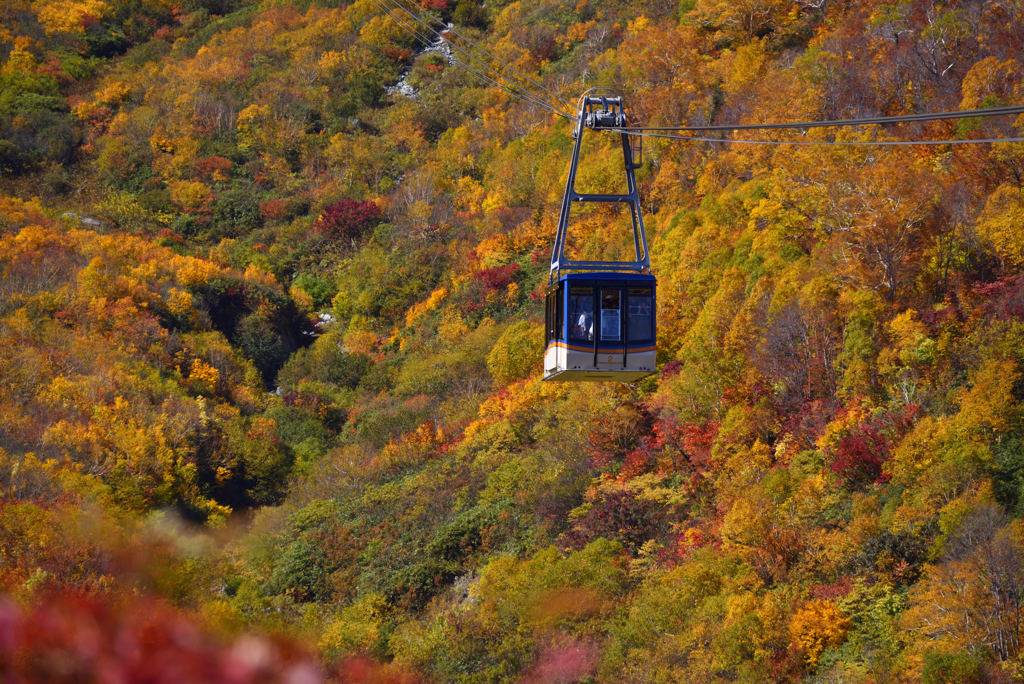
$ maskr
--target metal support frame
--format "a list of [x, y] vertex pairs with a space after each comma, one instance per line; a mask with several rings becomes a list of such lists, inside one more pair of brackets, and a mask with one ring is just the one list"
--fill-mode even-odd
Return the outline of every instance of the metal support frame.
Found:
[[[621, 132], [627, 188], [627, 194], [582, 194], [576, 190], [575, 185], [584, 129], [621, 128], [627, 125], [622, 95], [611, 96], [599, 94], [613, 89], [594, 88], [584, 92], [579, 101], [576, 127], [574, 131], [574, 145], [568, 177], [562, 203], [550, 268], [550, 282], [554, 281], [562, 270], [634, 271], [642, 273], [650, 273], [650, 259], [640, 206], [639, 193], [634, 171], [641, 165], [634, 163], [628, 132]], [[565, 250], [570, 214], [574, 202], [626, 203], [630, 208], [636, 257], [634, 261], [584, 261], [567, 259]]]

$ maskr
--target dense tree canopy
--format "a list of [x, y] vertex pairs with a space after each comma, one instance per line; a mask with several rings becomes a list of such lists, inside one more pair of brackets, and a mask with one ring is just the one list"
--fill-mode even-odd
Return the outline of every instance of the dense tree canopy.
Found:
[[[152, 681], [154, 662], [195, 681], [668, 682], [1013, 682], [1024, 676], [1024, 384], [1024, 147], [1015, 142], [919, 147], [762, 145], [645, 138], [639, 181], [659, 291], [658, 374], [634, 384], [547, 384], [540, 379], [545, 271], [572, 148], [571, 123], [466, 71], [439, 46], [426, 50], [373, 0], [10, 0], [0, 10], [0, 590], [0, 677], [14, 681], [101, 681], [117, 668], [126, 681]], [[426, 22], [430, 12], [516, 69], [505, 73], [553, 105], [596, 85], [621, 88], [633, 121], [652, 126], [792, 122], [1024, 105], [1024, 6], [1007, 1], [819, 2], [425, 0], [403, 5]], [[835, 129], [744, 131], [744, 139], [780, 143], [1015, 138], [1024, 120], [1005, 116]], [[614, 258], [628, 243], [624, 215], [595, 205], [573, 218], [571, 249], [590, 258]], [[613, 192], [622, 174], [619, 138], [587, 134], [578, 187]]]

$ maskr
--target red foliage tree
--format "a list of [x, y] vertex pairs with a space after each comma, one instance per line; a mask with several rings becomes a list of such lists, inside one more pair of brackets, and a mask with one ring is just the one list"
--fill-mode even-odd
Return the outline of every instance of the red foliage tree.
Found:
[[647, 540], [662, 538], [666, 532], [666, 522], [664, 510], [657, 504], [649, 500], [639, 498], [628, 489], [610, 493], [601, 502], [597, 503], [567, 532], [560, 538], [560, 545], [569, 549], [582, 549], [589, 543], [599, 538], [620, 541], [633, 556]]
[[511, 264], [509, 265], [496, 267], [475, 272], [472, 278], [483, 287], [486, 294], [502, 291], [506, 289], [508, 285], [514, 282], [519, 273], [520, 268], [518, 264]]
[[259, 205], [262, 216], [267, 219], [285, 219], [289, 217], [290, 201], [285, 198], [276, 198], [262, 203]]
[[504, 292], [510, 284], [516, 281], [520, 272], [520, 267], [517, 263], [510, 265], [495, 267], [474, 272], [468, 285], [467, 298], [465, 309], [470, 314], [482, 312], [488, 305], [488, 296]]
[[883, 483], [889, 481], [889, 474], [884, 471], [884, 465], [890, 458], [892, 444], [898, 442], [900, 437], [910, 429], [920, 409], [912, 404], [901, 409], [879, 416], [861, 425], [839, 441], [831, 469], [846, 485], [852, 488], [860, 487], [873, 482]]
[[195, 164], [195, 172], [197, 176], [207, 181], [217, 181], [224, 182], [228, 180], [233, 165], [231, 161], [223, 157], [217, 156], [198, 159]]
[[314, 223], [314, 229], [326, 239], [346, 243], [355, 243], [368, 231], [380, 223], [383, 219], [382, 213], [377, 205], [371, 201], [359, 201], [344, 200], [326, 207]]
[[832, 471], [848, 486], [855, 487], [881, 480], [883, 472], [883, 465], [889, 456], [889, 446], [885, 438], [876, 431], [869, 428], [861, 432], [843, 437], [837, 447], [837, 455], [831, 466]]

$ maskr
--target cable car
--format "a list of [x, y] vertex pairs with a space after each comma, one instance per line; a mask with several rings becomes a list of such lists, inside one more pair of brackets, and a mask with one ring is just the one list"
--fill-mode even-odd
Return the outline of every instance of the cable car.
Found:
[[[576, 179], [584, 130], [617, 129], [627, 126], [622, 96], [607, 95], [608, 89], [590, 89], [580, 98], [572, 157], [551, 260], [549, 283], [546, 293], [544, 379], [552, 381], [607, 381], [630, 382], [654, 374], [656, 366], [656, 279], [650, 272], [650, 261], [634, 170], [639, 167], [639, 137], [635, 146], [626, 132], [621, 132], [627, 190], [625, 194], [584, 194], [576, 191]], [[580, 202], [627, 204], [631, 215], [635, 259], [628, 261], [589, 261], [568, 259], [565, 254], [570, 214], [574, 204]]]

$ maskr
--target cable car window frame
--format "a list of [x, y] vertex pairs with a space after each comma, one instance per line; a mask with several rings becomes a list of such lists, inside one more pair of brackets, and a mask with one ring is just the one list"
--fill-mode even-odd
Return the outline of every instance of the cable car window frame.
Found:
[[[600, 324], [600, 342], [622, 343], [622, 289], [621, 285], [608, 285], [600, 284], [601, 301]], [[606, 306], [610, 303], [614, 297], [614, 307]]]
[[[628, 287], [626, 292], [627, 306], [627, 344], [649, 342], [653, 341], [654, 333], [654, 312], [653, 289], [649, 287]], [[645, 317], [647, 322], [641, 326], [645, 334], [641, 336], [636, 334], [637, 325]], [[641, 307], [646, 303], [646, 313], [641, 312]], [[637, 313], [634, 314], [634, 305], [637, 305]]]
[[547, 293], [545, 307], [545, 317], [546, 321], [545, 332], [545, 347], [554, 341], [559, 341], [565, 338], [562, 322], [563, 303], [562, 300], [562, 287], [557, 287]]
[[555, 292], [555, 326], [554, 328], [557, 340], [564, 340], [565, 338], [563, 318], [564, 306], [564, 302], [561, 294], [561, 290], [560, 288], [556, 294]]

